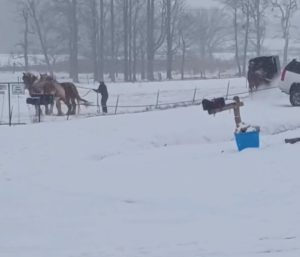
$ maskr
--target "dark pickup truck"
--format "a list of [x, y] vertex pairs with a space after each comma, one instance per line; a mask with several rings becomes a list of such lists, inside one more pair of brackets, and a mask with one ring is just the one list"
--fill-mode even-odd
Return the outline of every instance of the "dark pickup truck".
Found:
[[247, 77], [249, 85], [249, 90], [252, 91], [263, 85], [270, 85], [274, 79], [280, 75], [281, 68], [280, 65], [280, 61], [278, 56], [260, 56], [249, 60], [248, 72]]

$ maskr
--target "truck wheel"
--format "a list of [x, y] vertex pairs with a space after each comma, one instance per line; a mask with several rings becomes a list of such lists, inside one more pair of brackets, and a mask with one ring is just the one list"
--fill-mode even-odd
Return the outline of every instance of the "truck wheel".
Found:
[[294, 106], [300, 106], [300, 88], [297, 87], [297, 88], [292, 89], [292, 90], [290, 94], [290, 103]]

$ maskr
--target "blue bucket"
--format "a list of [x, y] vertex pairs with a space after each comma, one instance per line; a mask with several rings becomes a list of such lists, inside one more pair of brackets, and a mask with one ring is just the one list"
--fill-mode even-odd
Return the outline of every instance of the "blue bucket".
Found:
[[243, 132], [235, 133], [235, 138], [238, 149], [240, 151], [247, 148], [259, 148], [260, 144], [259, 139], [259, 131], [254, 131], [252, 132]]

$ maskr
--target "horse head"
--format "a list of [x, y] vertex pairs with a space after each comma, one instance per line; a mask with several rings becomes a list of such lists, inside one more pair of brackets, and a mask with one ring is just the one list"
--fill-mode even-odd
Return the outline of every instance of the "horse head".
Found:
[[25, 89], [29, 90], [37, 80], [38, 79], [37, 76], [36, 76], [33, 74], [29, 72], [25, 72], [27, 73], [23, 73], [22, 79], [24, 83], [25, 87]]
[[49, 75], [46, 73], [41, 74], [40, 72], [40, 80], [43, 81], [48, 81], [52, 82], [55, 81], [54, 77], [50, 75]]

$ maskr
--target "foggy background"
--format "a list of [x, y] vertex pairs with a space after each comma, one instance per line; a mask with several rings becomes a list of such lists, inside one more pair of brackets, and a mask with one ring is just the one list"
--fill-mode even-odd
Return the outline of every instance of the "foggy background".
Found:
[[[1, 35], [0, 48], [0, 53], [8, 53], [13, 52], [15, 48], [18, 41], [18, 33], [19, 35], [16, 10], [16, 0], [0, 0], [1, 5], [0, 12], [0, 31]], [[192, 8], [217, 6], [217, 3], [213, 0], [187, 0], [187, 4]]]
[[16, 15], [15, 4], [15, 0], [0, 0], [1, 5], [0, 12], [0, 31], [1, 35], [0, 46], [0, 52], [3, 53], [9, 53], [9, 52], [14, 50], [15, 45], [17, 44], [19, 30], [18, 32], [18, 27]]
[[[199, 0], [83, 0], [79, 1], [71, 0], [0, 0], [0, 31], [1, 35], [0, 48], [0, 71], [33, 71], [55, 73], [59, 72], [68, 73], [70, 78], [75, 82], [79, 81], [79, 74], [90, 74], [94, 81], [106, 79], [123, 81], [187, 79], [226, 77], [231, 76], [242, 76], [246, 74], [249, 60], [254, 57], [264, 55], [278, 55], [283, 65], [293, 58], [297, 58], [300, 50], [299, 0], [213, 0], [209, 1]], [[285, 22], [281, 23], [282, 18]]]

